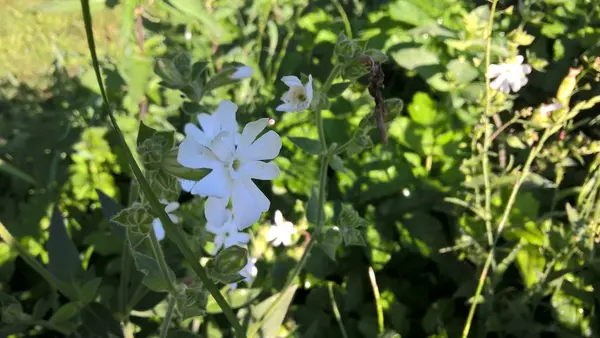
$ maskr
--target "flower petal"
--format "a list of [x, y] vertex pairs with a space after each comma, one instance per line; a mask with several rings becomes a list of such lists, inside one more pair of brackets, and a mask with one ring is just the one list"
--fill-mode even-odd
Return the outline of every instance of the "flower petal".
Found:
[[251, 77], [253, 73], [253, 71], [252, 67], [246, 66], [240, 66], [242, 67], [237, 67], [237, 68], [233, 74], [231, 75], [231, 79], [238, 80]]
[[284, 223], [285, 221], [282, 214], [280, 210], [276, 210], [274, 220], [276, 225], [280, 225]]
[[309, 106], [312, 101], [313, 96], [313, 92], [312, 83], [313, 82], [312, 75], [309, 75], [309, 79], [306, 85], [305, 86], [306, 101], [308, 102]]
[[494, 64], [490, 64], [488, 69], [487, 76], [489, 78], [494, 78], [501, 74], [503, 71], [503, 66], [501, 65]]
[[530, 74], [532, 70], [532, 67], [530, 65], [526, 64], [525, 65], [521, 65], [521, 68], [524, 74]]
[[218, 130], [215, 135], [223, 131], [229, 132], [235, 135], [237, 131], [238, 127], [236, 119], [236, 114], [238, 107], [232, 101], [228, 100], [222, 100], [219, 104], [217, 109], [212, 116], [216, 118], [216, 122], [218, 126]]
[[294, 112], [295, 110], [293, 105], [289, 103], [283, 103], [276, 107], [276, 111], [289, 112]]
[[247, 147], [241, 151], [236, 152], [236, 157], [243, 162], [255, 160], [267, 160], [275, 158], [279, 153], [282, 145], [282, 141], [280, 136], [275, 132], [271, 130], [266, 133], [259, 138], [251, 145]]
[[216, 197], [223, 198], [227, 198], [231, 195], [232, 185], [232, 181], [227, 172], [223, 166], [219, 167], [216, 167], [206, 176], [195, 185], [191, 192], [191, 193], [195, 195]]
[[180, 145], [179, 147], [177, 159], [179, 163], [185, 167], [197, 169], [200, 168], [213, 168], [219, 165], [219, 161], [218, 160], [209, 149], [200, 144], [192, 137], [186, 137]]
[[294, 76], [285, 76], [280, 80], [283, 82], [289, 87], [296, 86], [302, 86], [302, 83], [298, 77]]
[[214, 155], [223, 163], [229, 163], [234, 155], [235, 149], [235, 134], [224, 131], [218, 134], [211, 143], [209, 147]]
[[171, 202], [166, 205], [165, 210], [166, 213], [170, 213], [176, 210], [180, 207], [180, 204], [177, 202]]
[[262, 180], [273, 180], [279, 176], [280, 170], [274, 162], [253, 161], [249, 161], [241, 164], [237, 171], [237, 173], [243, 177], [245, 177]]
[[202, 145], [206, 145], [208, 137], [207, 134], [195, 125], [191, 123], [187, 123], [184, 127], [184, 131], [187, 139], [187, 137], [189, 137], [193, 138], [196, 142]]
[[209, 197], [206, 202], [204, 209], [205, 217], [208, 223], [217, 226], [221, 226], [225, 224], [228, 220], [230, 215], [230, 211], [226, 209], [228, 203], [228, 199], [222, 198], [213, 197]]
[[246, 125], [243, 130], [238, 144], [238, 149], [246, 148], [251, 145], [255, 140], [258, 135], [264, 130], [268, 123], [268, 118], [263, 118], [256, 121], [251, 122]]
[[215, 117], [206, 113], [200, 113], [197, 117], [198, 122], [202, 129], [205, 134], [205, 138], [209, 141], [219, 132], [219, 126]]
[[165, 238], [165, 232], [161, 222], [160, 219], [156, 218], [152, 221], [153, 229], [157, 238], [159, 241]]
[[524, 59], [525, 58], [521, 55], [517, 55], [515, 59], [515, 63], [520, 65], [521, 64], [523, 63]]
[[182, 190], [187, 191], [185, 192], [190, 192], [193, 188], [197, 181], [188, 180], [184, 179], [178, 179], [179, 182], [181, 186]]
[[238, 179], [234, 184], [232, 195], [232, 200], [234, 219], [238, 229], [242, 230], [258, 221], [263, 211], [267, 211], [270, 205], [270, 201], [250, 179]]

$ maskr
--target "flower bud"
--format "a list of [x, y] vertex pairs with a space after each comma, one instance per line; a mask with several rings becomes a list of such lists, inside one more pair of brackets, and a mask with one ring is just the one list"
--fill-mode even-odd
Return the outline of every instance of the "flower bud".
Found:
[[162, 161], [163, 155], [165, 151], [166, 141], [159, 139], [149, 138], [142, 142], [142, 143], [138, 148], [138, 152], [144, 165], [144, 167], [150, 170], [155, 170], [159, 168]]
[[567, 107], [571, 96], [576, 87], [577, 81], [577, 75], [581, 72], [582, 68], [570, 68], [569, 73], [562, 81], [558, 89], [556, 96], [557, 101], [564, 106]]
[[205, 177], [210, 171], [209, 169], [194, 169], [183, 167], [177, 160], [178, 152], [178, 148], [172, 149], [163, 156], [161, 166], [160, 168], [164, 171], [176, 177], [187, 180], [198, 181]]
[[339, 39], [334, 48], [334, 55], [338, 64], [344, 64], [349, 62], [358, 56], [360, 52], [361, 48], [356, 42], [357, 41], [347, 39], [345, 36], [341, 36], [340, 41]]
[[222, 250], [221, 250], [215, 258], [215, 267], [216, 271], [222, 274], [228, 275], [238, 273], [248, 262], [248, 250], [239, 246], [232, 246]]
[[358, 58], [355, 58], [347, 63], [346, 67], [342, 70], [342, 75], [346, 80], [354, 81], [369, 73], [369, 69], [370, 69], [369, 65], [362, 61]]
[[386, 109], [387, 113], [385, 117], [385, 121], [383, 121], [387, 123], [390, 122], [394, 119], [401, 114], [403, 107], [403, 102], [401, 99], [397, 98], [389, 98], [384, 101], [386, 106]]

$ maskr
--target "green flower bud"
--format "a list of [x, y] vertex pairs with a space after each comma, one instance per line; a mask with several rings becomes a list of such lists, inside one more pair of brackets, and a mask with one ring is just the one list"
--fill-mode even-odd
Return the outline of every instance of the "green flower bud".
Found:
[[368, 74], [370, 69], [369, 65], [362, 61], [358, 57], [348, 62], [342, 72], [342, 76], [347, 80], [354, 81]]
[[142, 142], [142, 143], [138, 148], [138, 152], [144, 165], [144, 167], [150, 170], [155, 170], [159, 168], [162, 161], [165, 145], [166, 147], [166, 142], [161, 139], [149, 138]]
[[178, 178], [195, 181], [198, 181], [205, 177], [211, 171], [208, 169], [194, 169], [183, 167], [177, 160], [178, 148], [172, 149], [163, 156], [162, 161], [160, 168], [167, 173], [174, 176]]
[[386, 108], [387, 114], [385, 118], [386, 123], [390, 122], [394, 119], [401, 114], [403, 107], [403, 102], [401, 99], [397, 98], [389, 98], [384, 101]]
[[337, 42], [334, 48], [334, 55], [338, 64], [344, 64], [349, 62], [358, 56], [361, 50], [360, 46], [353, 40], [349, 40], [344, 37]]
[[221, 250], [215, 258], [215, 267], [216, 271], [222, 274], [228, 275], [237, 273], [244, 268], [248, 262], [248, 253], [247, 249], [237, 246], [233, 246], [222, 250]]
[[129, 207], [124, 209], [112, 218], [111, 221], [112, 221], [126, 227], [133, 227], [141, 229], [146, 232], [150, 229], [153, 219], [152, 215], [149, 212], [142, 204], [136, 202]]

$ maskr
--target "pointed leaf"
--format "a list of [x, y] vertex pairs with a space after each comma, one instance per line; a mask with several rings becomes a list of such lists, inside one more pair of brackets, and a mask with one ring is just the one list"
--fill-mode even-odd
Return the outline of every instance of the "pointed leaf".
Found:
[[321, 150], [321, 146], [318, 140], [311, 139], [303, 137], [289, 137], [290, 141], [296, 145], [296, 146], [305, 151], [311, 154], [318, 155], [320, 155], [322, 151]]
[[[124, 210], [122, 206], [110, 197], [102, 192], [102, 191], [97, 189], [96, 191], [100, 202], [103, 214], [106, 219], [110, 220], [122, 210]], [[122, 240], [126, 240], [126, 235], [125, 228], [114, 223], [115, 222], [110, 222], [111, 230], [112, 234], [116, 237]]]
[[48, 269], [56, 278], [65, 283], [75, 286], [76, 282], [82, 279], [84, 272], [79, 256], [79, 252], [69, 237], [67, 233], [63, 219], [58, 208], [55, 208], [52, 217], [49, 228], [49, 239], [46, 245], [49, 259]]
[[88, 337], [105, 338], [124, 337], [119, 323], [113, 316], [109, 310], [99, 303], [90, 303], [89, 305], [82, 309], [81, 314], [82, 321], [85, 328], [89, 333], [88, 335], [82, 335]]
[[[281, 301], [274, 309], [257, 332], [259, 337], [277, 337], [279, 331], [294, 295], [297, 289], [297, 285], [293, 285], [283, 292], [283, 297]], [[281, 293], [278, 293], [268, 298], [257, 305], [239, 310], [237, 315], [241, 322], [247, 322], [249, 327], [255, 325], [258, 319], [262, 318]]]
[[[232, 309], [240, 308], [248, 304], [258, 297], [263, 290], [258, 288], [248, 289], [238, 289], [232, 290], [228, 290], [230, 292], [222, 293], [225, 299]], [[220, 307], [216, 302], [212, 296], [209, 296], [207, 307], [207, 313], [212, 314], [222, 313], [222, 309]]]

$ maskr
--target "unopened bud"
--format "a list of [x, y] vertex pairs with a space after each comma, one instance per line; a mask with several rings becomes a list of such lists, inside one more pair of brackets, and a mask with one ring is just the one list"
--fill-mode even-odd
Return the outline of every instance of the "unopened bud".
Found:
[[218, 272], [222, 274], [228, 275], [237, 273], [244, 268], [248, 262], [248, 250], [239, 246], [231, 246], [231, 247], [221, 250], [215, 258], [215, 267]]

